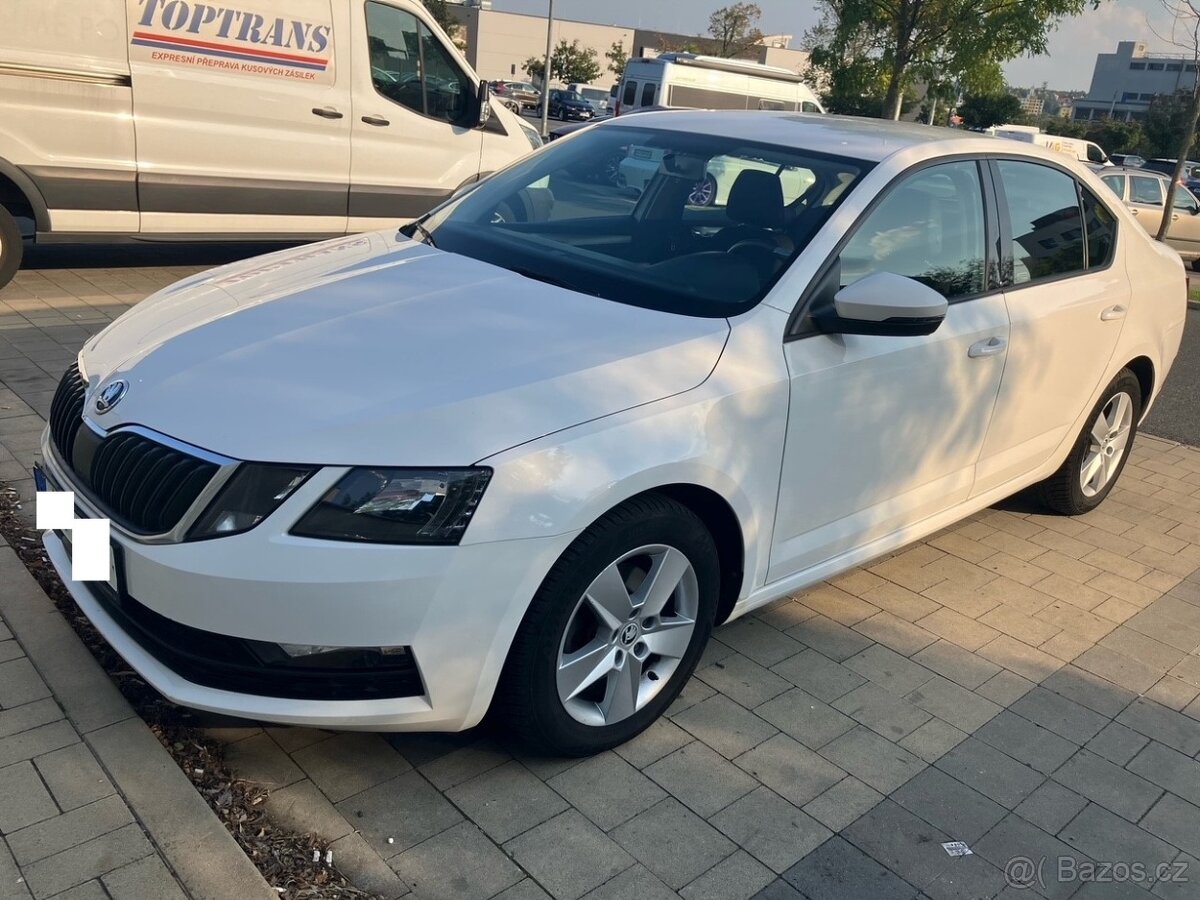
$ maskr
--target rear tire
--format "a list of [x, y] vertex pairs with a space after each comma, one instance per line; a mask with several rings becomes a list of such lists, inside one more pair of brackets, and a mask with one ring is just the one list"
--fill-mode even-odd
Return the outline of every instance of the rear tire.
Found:
[[506, 661], [493, 712], [505, 720], [512, 734], [539, 751], [568, 755], [589, 755], [614, 747], [636, 736], [656, 720], [674, 700], [694, 670], [713, 628], [720, 573], [715, 545], [704, 523], [688, 508], [667, 497], [650, 494], [629, 501], [612, 510], [577, 537], [546, 576], [523, 619]]
[[23, 239], [19, 228], [13, 216], [4, 208], [0, 206], [0, 289], [11, 281], [19, 269], [23, 255]]
[[1078, 515], [1091, 511], [1100, 505], [1115, 485], [1127, 460], [1135, 438], [1142, 410], [1141, 385], [1136, 375], [1129, 369], [1123, 369], [1103, 393], [1093, 410], [1069, 455], [1056, 473], [1035, 487], [1039, 500], [1050, 509], [1066, 515]]

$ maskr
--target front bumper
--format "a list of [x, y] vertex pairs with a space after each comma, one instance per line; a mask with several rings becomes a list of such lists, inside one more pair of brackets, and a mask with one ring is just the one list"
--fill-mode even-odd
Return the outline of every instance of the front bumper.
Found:
[[[247, 533], [188, 543], [144, 543], [113, 526], [112, 534], [122, 566], [121, 595], [132, 602], [115, 608], [105, 586], [71, 580], [68, 550], [58, 533], [48, 532], [42, 537], [49, 557], [74, 599], [110, 644], [148, 683], [173, 702], [198, 709], [264, 721], [343, 729], [456, 731], [476, 724], [487, 710], [512, 639], [531, 597], [571, 536], [443, 547], [383, 546], [299, 538], [286, 534], [288, 525], [317, 498], [328, 480], [315, 476], [268, 519]], [[358, 647], [409, 647], [417, 672], [419, 696], [387, 696], [376, 699], [337, 699], [333, 687], [320, 699], [301, 696], [265, 696], [250, 689], [222, 690], [221, 671], [197, 677], [193, 665], [204, 665], [209, 638], [223, 638], [229, 643], [258, 642]], [[179, 647], [187, 648], [190, 628], [202, 633], [186, 662], [150, 642], [121, 610], [133, 609], [142, 620], [149, 619]], [[60, 489], [71, 490], [71, 480], [44, 438], [41, 464]], [[77, 492], [77, 516], [95, 514]]]

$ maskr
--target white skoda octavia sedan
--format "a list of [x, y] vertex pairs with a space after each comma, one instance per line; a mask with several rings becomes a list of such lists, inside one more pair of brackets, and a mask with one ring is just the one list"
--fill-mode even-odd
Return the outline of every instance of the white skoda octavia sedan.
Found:
[[[1185, 315], [1185, 273], [1176, 253], [1152, 241], [1092, 173], [1058, 153], [934, 128], [796, 114], [669, 111], [615, 119], [557, 142], [454, 198], [401, 232], [357, 236], [249, 260], [189, 278], [147, 299], [88, 343], [57, 389], [39, 466], [46, 486], [76, 492], [78, 516], [111, 518], [114, 565], [108, 582], [71, 582], [69, 533], [46, 533], [46, 549], [77, 601], [115, 648], [157, 689], [179, 704], [267, 721], [353, 729], [454, 730], [476, 725], [491, 708], [533, 742], [562, 753], [589, 753], [630, 739], [662, 713], [690, 676], [714, 626], [928, 534], [1030, 485], [1060, 514], [1084, 513], [1108, 495], [1179, 347]], [[631, 148], [650, 148], [660, 165], [638, 197], [597, 174]], [[688, 203], [710, 166], [739, 173], [720, 203]]]

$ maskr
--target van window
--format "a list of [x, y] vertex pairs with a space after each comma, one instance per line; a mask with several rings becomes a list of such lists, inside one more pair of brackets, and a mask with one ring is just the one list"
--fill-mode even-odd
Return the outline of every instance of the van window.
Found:
[[819, 113], [821, 112], [820, 108], [815, 102], [805, 100], [802, 104], [802, 112], [808, 112]]
[[1098, 145], [1089, 142], [1086, 146], [1086, 154], [1088, 162], [1103, 164], [1106, 160], [1106, 156]]
[[633, 107], [636, 102], [637, 82], [631, 80], [626, 82], [622, 99], [622, 105], [629, 107]]
[[365, 6], [372, 81], [377, 91], [390, 100], [423, 115], [450, 122], [457, 122], [464, 116], [471, 93], [471, 85], [427, 26], [410, 13], [381, 3], [369, 2]]
[[646, 83], [643, 88], [641, 103], [642, 107], [655, 105], [657, 83]]

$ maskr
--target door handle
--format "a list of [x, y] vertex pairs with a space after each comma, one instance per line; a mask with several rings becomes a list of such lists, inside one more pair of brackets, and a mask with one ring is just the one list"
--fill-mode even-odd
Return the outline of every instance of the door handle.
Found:
[[1133, 216], [1137, 216], [1139, 211], [1135, 208], [1130, 208], [1130, 212]]
[[343, 114], [332, 107], [314, 107], [311, 111], [313, 115], [328, 119], [339, 119], [343, 118]]
[[1100, 315], [1101, 321], [1109, 321], [1118, 320], [1124, 317], [1127, 311], [1126, 308], [1120, 305], [1114, 305], [1102, 311]]
[[971, 345], [968, 351], [969, 358], [978, 358], [994, 356], [1002, 353], [1006, 349], [1007, 341], [1003, 338], [994, 336], [988, 339], [977, 342]]
[[361, 120], [367, 124], [375, 126], [386, 126], [390, 125], [390, 121], [379, 116], [363, 116]]
[[1178, 214], [1172, 214], [1172, 221], [1177, 221], [1179, 217]]

